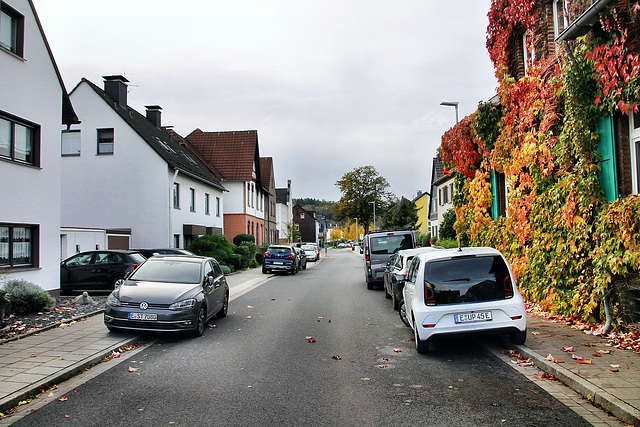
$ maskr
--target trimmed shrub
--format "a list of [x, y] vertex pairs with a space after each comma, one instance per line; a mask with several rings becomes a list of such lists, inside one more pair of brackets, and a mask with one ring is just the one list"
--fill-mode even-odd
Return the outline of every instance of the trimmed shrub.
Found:
[[233, 244], [237, 246], [239, 246], [246, 242], [247, 243], [255, 243], [255, 239], [253, 235], [247, 234], [237, 234], [233, 239]]
[[16, 314], [36, 314], [43, 311], [50, 311], [55, 307], [56, 301], [51, 295], [36, 284], [20, 279], [15, 280], [10, 280], [5, 283], [3, 287], [7, 294], [8, 299], [10, 302], [10, 312]]

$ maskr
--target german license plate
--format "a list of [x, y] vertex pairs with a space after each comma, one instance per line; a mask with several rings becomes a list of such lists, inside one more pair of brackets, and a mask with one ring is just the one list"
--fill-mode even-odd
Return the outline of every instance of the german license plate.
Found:
[[455, 323], [468, 323], [475, 322], [492, 321], [492, 314], [489, 310], [489, 312], [477, 312], [458, 314], [454, 315]]
[[157, 314], [155, 313], [128, 313], [128, 318], [132, 320], [153, 321], [157, 320]]
[[283, 265], [283, 262], [273, 262], [273, 264], [278, 265]]

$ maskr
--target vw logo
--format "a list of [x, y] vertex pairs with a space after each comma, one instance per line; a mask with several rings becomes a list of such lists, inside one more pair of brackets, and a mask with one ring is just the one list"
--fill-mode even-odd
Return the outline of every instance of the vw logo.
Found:
[[148, 305], [149, 306], [147, 302], [143, 302], [139, 304], [141, 305], [139, 306], [141, 310], [145, 310], [148, 309]]

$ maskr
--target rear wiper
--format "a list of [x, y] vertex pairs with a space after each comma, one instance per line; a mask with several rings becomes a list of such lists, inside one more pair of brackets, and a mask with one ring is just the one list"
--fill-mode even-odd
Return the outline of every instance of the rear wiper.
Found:
[[469, 277], [464, 277], [466, 278], [453, 279], [444, 281], [445, 283], [449, 282], [466, 281], [468, 281], [467, 282], [471, 280]]

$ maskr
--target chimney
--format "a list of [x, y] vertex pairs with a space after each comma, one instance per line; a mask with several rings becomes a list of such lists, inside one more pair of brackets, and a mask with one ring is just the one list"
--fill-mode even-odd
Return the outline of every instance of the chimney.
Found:
[[127, 107], [127, 83], [129, 82], [124, 76], [118, 75], [113, 75], [111, 76], [103, 76], [104, 80], [104, 89], [107, 94], [111, 97], [116, 104], [123, 107]]
[[162, 108], [160, 106], [156, 105], [148, 105], [150, 106], [145, 106], [146, 110], [146, 116], [149, 121], [155, 126], [159, 128], [161, 128], [161, 112]]

